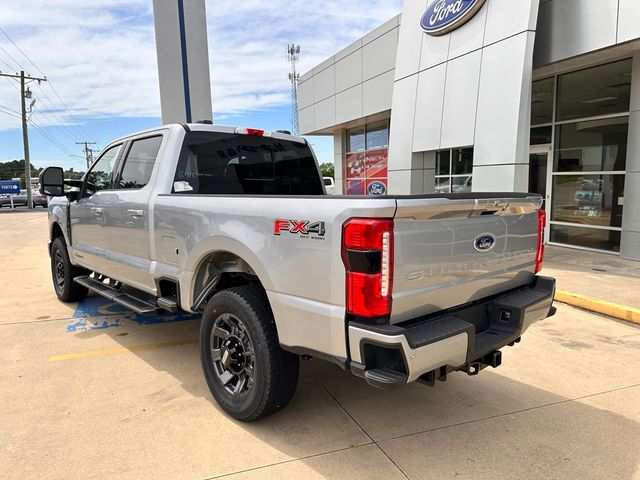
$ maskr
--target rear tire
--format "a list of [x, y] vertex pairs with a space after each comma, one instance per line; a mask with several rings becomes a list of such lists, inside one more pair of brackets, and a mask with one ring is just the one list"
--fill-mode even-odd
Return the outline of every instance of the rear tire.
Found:
[[291, 399], [297, 386], [299, 371], [299, 357], [280, 348], [274, 320], [264, 291], [254, 286], [239, 286], [220, 291], [214, 295], [208, 303], [203, 316], [200, 333], [200, 349], [202, 366], [207, 383], [214, 398], [223, 410], [235, 419], [246, 422], [254, 421], [272, 414], [286, 406]]
[[63, 237], [57, 237], [53, 242], [51, 248], [51, 270], [54, 289], [58, 298], [64, 302], [75, 302], [84, 299], [88, 293], [88, 289], [76, 283], [73, 279], [78, 276], [86, 275], [88, 272], [84, 269], [71, 264], [65, 242]]

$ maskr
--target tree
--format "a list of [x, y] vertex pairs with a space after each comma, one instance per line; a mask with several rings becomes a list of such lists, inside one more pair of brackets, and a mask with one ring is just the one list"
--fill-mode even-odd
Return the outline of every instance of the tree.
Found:
[[[24, 180], [25, 164], [24, 160], [15, 160], [11, 161], [5, 162], [0, 162], [0, 180], [10, 180], [14, 178], [20, 178], [20, 185], [22, 189], [26, 189], [26, 185]], [[32, 163], [31, 166], [32, 176], [37, 177], [41, 169], [36, 168]]]
[[320, 165], [320, 169], [323, 177], [328, 177], [335, 178], [335, 167], [334, 163], [323, 163]]
[[81, 179], [85, 172], [83, 171], [79, 172], [75, 172], [73, 167], [72, 167], [68, 170], [64, 171], [64, 178], [67, 179], [73, 179], [77, 180]]

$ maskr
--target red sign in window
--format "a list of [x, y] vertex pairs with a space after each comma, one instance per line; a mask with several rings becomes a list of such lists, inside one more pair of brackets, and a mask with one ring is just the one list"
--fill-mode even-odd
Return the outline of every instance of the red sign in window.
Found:
[[388, 149], [379, 149], [365, 152], [355, 153], [350, 153], [345, 156], [345, 161], [344, 190], [347, 195], [383, 195], [387, 193], [388, 179]]

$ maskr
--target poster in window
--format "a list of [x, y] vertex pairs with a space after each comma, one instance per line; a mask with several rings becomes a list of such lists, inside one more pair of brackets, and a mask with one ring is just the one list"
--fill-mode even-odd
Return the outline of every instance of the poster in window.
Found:
[[347, 195], [383, 195], [387, 194], [388, 182], [388, 149], [384, 148], [358, 153], [350, 153], [345, 156], [345, 169], [344, 190]]
[[388, 174], [388, 149], [379, 149], [366, 152], [366, 178], [387, 178]]
[[346, 179], [346, 195], [365, 195], [365, 181], [362, 179]]
[[359, 153], [352, 153], [346, 155], [345, 167], [345, 178], [348, 179], [360, 178], [365, 179], [366, 163], [366, 159], [364, 151]]

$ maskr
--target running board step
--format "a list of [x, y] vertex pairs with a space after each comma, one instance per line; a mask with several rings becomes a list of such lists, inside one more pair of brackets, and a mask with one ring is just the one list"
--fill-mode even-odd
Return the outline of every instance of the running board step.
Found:
[[120, 290], [108, 285], [88, 276], [79, 276], [74, 279], [75, 282], [102, 296], [115, 303], [119, 304], [132, 311], [138, 314], [144, 315], [157, 314], [159, 308], [155, 305], [123, 292]]
[[174, 296], [170, 297], [162, 297], [157, 299], [157, 306], [162, 309], [168, 311], [172, 313], [176, 313], [178, 311], [178, 307], [177, 298]]
[[387, 368], [381, 368], [379, 369], [370, 369], [364, 371], [364, 377], [369, 385], [385, 390], [397, 388], [407, 383], [407, 375], [395, 371]]

